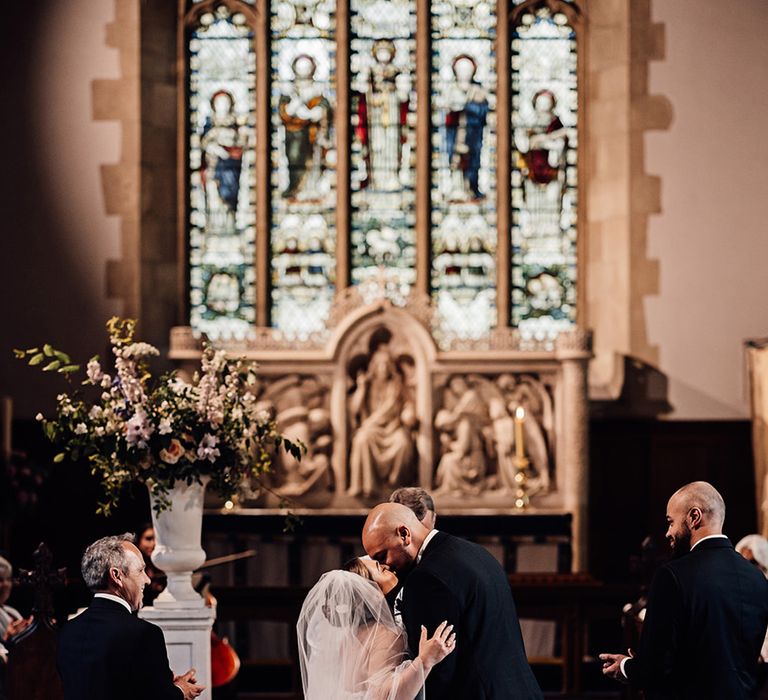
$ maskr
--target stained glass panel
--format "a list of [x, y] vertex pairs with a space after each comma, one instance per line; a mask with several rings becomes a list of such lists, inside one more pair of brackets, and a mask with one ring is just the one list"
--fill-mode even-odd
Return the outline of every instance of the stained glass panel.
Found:
[[395, 303], [404, 303], [415, 280], [415, 123], [416, 119], [415, 62], [416, 0], [351, 0], [351, 192], [351, 259], [353, 284], [372, 283]]
[[496, 227], [496, 68], [495, 64], [496, 2], [483, 0], [432, 3], [432, 166], [432, 288], [438, 311], [438, 340], [444, 348], [456, 340], [482, 338], [496, 325]]
[[272, 61], [271, 69], [272, 131], [271, 153], [272, 167], [271, 197], [273, 217], [271, 234], [272, 268], [272, 324], [281, 330], [286, 337], [304, 339], [324, 329], [334, 295], [335, 271], [336, 146], [333, 116], [336, 105], [335, 3], [316, 0], [278, 0], [271, 5]]
[[514, 143], [512, 169], [512, 322], [524, 336], [544, 340], [575, 323], [576, 305], [577, 171], [577, 44], [575, 34], [564, 13], [552, 13], [547, 7], [524, 13], [512, 34], [512, 122]]
[[244, 336], [255, 320], [254, 270], [255, 204], [253, 195], [255, 158], [255, 57], [252, 31], [242, 13], [231, 13], [220, 5], [215, 11], [203, 13], [189, 35], [189, 216], [190, 324], [194, 329], [211, 337]]

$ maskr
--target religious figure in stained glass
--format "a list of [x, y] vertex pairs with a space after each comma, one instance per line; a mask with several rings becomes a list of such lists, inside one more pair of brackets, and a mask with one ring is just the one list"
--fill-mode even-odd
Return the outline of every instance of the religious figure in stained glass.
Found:
[[280, 118], [285, 128], [285, 154], [288, 164], [288, 185], [282, 196], [289, 198], [316, 199], [320, 193], [321, 181], [326, 165], [326, 156], [332, 145], [330, 138], [330, 126], [332, 119], [330, 104], [323, 94], [322, 85], [315, 82], [314, 78], [317, 67], [315, 60], [309, 55], [302, 54], [293, 59], [292, 68], [294, 79], [290, 84], [290, 93], [281, 96], [278, 107]]
[[565, 14], [542, 7], [522, 13], [513, 34], [512, 45], [513, 128], [512, 213], [512, 320], [524, 336], [542, 340], [549, 339], [575, 322], [575, 303], [577, 196], [577, 87], [575, 34]]
[[416, 5], [415, 0], [350, 0], [350, 93], [351, 237], [350, 245], [351, 279], [366, 300], [384, 296], [399, 306], [405, 303], [415, 282], [415, 133], [417, 97], [415, 89]]
[[206, 120], [201, 141], [201, 146], [204, 156], [204, 164], [200, 171], [206, 196], [206, 202], [210, 226], [214, 226], [223, 232], [235, 232], [235, 216], [238, 206], [243, 153], [248, 144], [248, 132], [243, 119], [236, 116], [234, 97], [231, 92], [221, 88], [213, 94], [210, 100], [211, 111]]
[[455, 80], [446, 87], [443, 97], [443, 104], [446, 110], [445, 125], [447, 155], [451, 170], [458, 179], [449, 195], [451, 199], [460, 201], [469, 198], [482, 199], [484, 195], [479, 188], [479, 176], [484, 133], [489, 110], [489, 104], [486, 92], [480, 83], [476, 80], [477, 64], [473, 57], [467, 54], [460, 54], [452, 61], [452, 69]]
[[489, 0], [473, 0], [472, 2], [438, 3], [432, 5], [431, 29], [432, 39], [432, 225], [432, 292], [437, 308], [436, 340], [443, 349], [487, 337], [496, 323], [496, 271], [495, 258], [497, 246], [496, 181], [496, 3]]
[[255, 269], [254, 265], [255, 219], [255, 200], [253, 186], [255, 175], [255, 73], [256, 63], [252, 30], [245, 15], [220, 5], [213, 11], [203, 11], [195, 17], [188, 44], [189, 135], [188, 166], [190, 326], [213, 339], [232, 335], [242, 337], [247, 334], [255, 319]]
[[271, 264], [271, 322], [285, 337], [303, 340], [324, 330], [335, 292], [335, 273], [336, 147], [334, 123], [335, 97], [335, 3], [324, 0], [275, 0], [270, 4], [272, 124], [271, 146], [272, 178], [270, 191], [272, 216], [270, 232]]
[[395, 43], [389, 39], [380, 39], [374, 42], [371, 53], [373, 61], [366, 75], [362, 73], [357, 80], [366, 86], [365, 92], [359, 95], [357, 100], [358, 122], [358, 137], [364, 149], [368, 175], [361, 185], [381, 191], [396, 191], [401, 188], [400, 171], [405, 141], [403, 132], [408, 114], [410, 85], [395, 61], [397, 49]]

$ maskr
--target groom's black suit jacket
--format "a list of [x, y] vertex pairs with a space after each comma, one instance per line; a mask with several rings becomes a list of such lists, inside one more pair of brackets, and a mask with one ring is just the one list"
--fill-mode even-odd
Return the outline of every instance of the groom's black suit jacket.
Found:
[[650, 589], [646, 615], [636, 657], [626, 662], [625, 671], [630, 683], [645, 690], [646, 700], [741, 700], [755, 697], [758, 659], [768, 623], [768, 582], [760, 571], [736, 552], [727, 538], [715, 538], [702, 541], [689, 553], [662, 566], [655, 575]]
[[428, 700], [536, 700], [542, 698], [541, 692], [528, 664], [516, 611], [507, 577], [496, 559], [482, 547], [439, 531], [427, 545], [420, 562], [407, 577], [403, 590], [402, 615], [413, 655], [417, 655], [421, 624], [426, 626], [430, 636], [443, 619], [453, 624], [456, 635], [456, 650], [433, 668], [426, 682], [426, 693]]
[[162, 630], [157, 626], [135, 616], [119, 603], [103, 598], [94, 598], [88, 609], [62, 627], [58, 644], [58, 667], [63, 683], [65, 700], [137, 700], [144, 698], [155, 700], [182, 700], [184, 694], [173, 683], [173, 673], [170, 669]]

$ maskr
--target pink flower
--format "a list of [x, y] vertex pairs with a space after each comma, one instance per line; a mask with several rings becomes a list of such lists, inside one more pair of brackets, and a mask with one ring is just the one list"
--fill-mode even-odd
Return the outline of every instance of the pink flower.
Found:
[[180, 458], [184, 453], [184, 449], [180, 441], [174, 438], [171, 441], [168, 448], [162, 449], [159, 453], [160, 459], [164, 462], [172, 465], [177, 463]]

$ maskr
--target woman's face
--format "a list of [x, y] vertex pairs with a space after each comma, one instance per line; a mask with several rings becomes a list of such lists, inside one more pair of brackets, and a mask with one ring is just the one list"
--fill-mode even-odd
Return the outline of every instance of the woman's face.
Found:
[[10, 595], [12, 588], [12, 580], [10, 574], [3, 570], [0, 574], [0, 605], [4, 605], [7, 601]]
[[384, 595], [386, 595], [396, 587], [398, 582], [396, 575], [385, 566], [383, 566], [373, 559], [360, 559], [362, 563], [368, 571], [371, 579], [377, 584]]
[[141, 535], [138, 542], [138, 548], [146, 557], [150, 556], [155, 547], [155, 534], [153, 528], [147, 528]]

